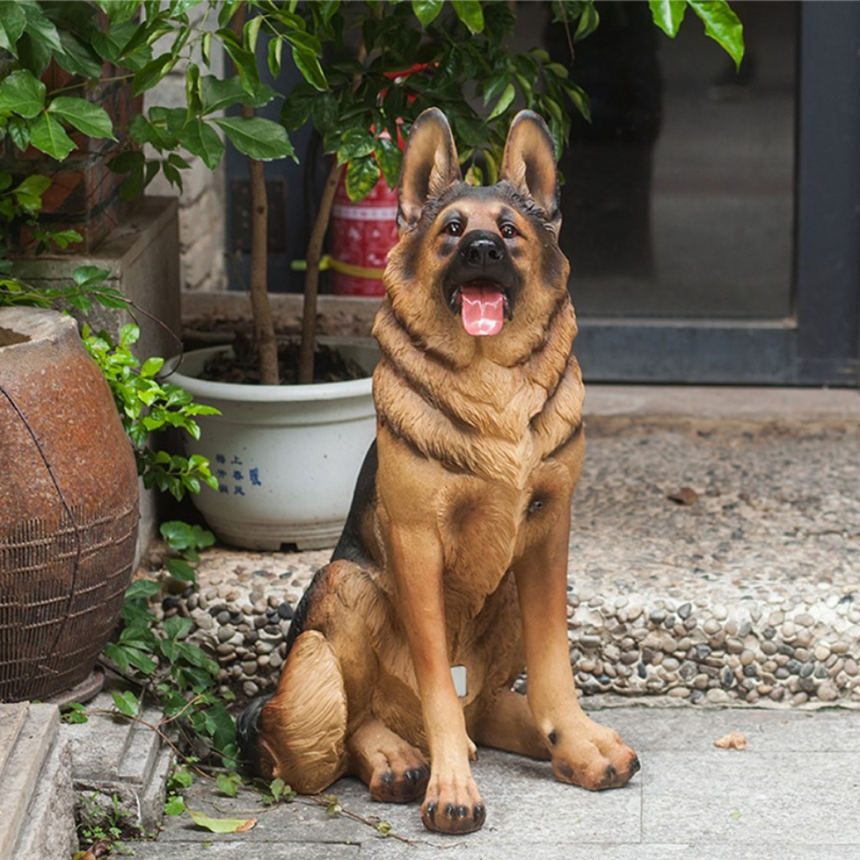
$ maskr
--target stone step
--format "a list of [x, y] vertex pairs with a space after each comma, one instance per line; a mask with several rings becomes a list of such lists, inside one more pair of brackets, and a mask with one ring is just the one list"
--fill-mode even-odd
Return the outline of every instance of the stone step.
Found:
[[114, 796], [119, 808], [125, 811], [124, 821], [135, 834], [146, 835], [152, 833], [160, 823], [166, 791], [165, 787], [173, 756], [157, 732], [150, 727], [158, 724], [163, 715], [154, 707], [144, 707], [137, 721], [117, 716], [110, 691], [101, 693], [87, 704], [88, 723], [63, 725], [61, 731], [71, 744], [73, 784], [79, 803], [86, 799], [88, 803], [96, 802], [110, 812], [114, 811]]
[[61, 735], [58, 709], [55, 705], [24, 703], [0, 704], [0, 856], [0, 860], [17, 860], [22, 857], [66, 860], [76, 846], [73, 793], [72, 789], [70, 743]]

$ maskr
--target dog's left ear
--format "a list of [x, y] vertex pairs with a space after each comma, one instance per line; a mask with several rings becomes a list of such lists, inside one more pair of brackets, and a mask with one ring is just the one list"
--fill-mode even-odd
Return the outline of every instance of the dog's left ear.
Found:
[[534, 201], [544, 212], [549, 226], [557, 233], [561, 223], [561, 215], [558, 205], [557, 171], [552, 137], [543, 119], [532, 111], [523, 110], [516, 115], [509, 130], [502, 162], [501, 178], [508, 181], [519, 194]]

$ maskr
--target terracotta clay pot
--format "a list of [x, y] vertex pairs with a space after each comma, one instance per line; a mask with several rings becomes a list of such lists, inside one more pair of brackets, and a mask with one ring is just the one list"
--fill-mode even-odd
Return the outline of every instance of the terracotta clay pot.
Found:
[[51, 311], [26, 308], [0, 309], [0, 584], [0, 701], [53, 698], [89, 679], [97, 657], [115, 627], [134, 561], [138, 524], [138, 481], [134, 456], [106, 382], [82, 344], [74, 319]]

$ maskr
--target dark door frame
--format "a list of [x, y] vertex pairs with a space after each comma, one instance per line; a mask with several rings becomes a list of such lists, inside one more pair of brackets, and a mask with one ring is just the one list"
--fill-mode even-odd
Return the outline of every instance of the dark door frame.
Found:
[[860, 386], [860, 3], [801, 3], [798, 84], [795, 216], [794, 315], [784, 320], [725, 320], [582, 318], [576, 348], [587, 381], [627, 382]]

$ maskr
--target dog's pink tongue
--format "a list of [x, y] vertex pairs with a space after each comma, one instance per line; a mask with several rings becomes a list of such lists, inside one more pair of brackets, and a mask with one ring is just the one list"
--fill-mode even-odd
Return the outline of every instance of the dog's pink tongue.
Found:
[[461, 289], [462, 306], [461, 317], [464, 328], [471, 336], [489, 336], [497, 334], [502, 329], [504, 321], [504, 298], [502, 293], [498, 288], [488, 285], [464, 285]]

